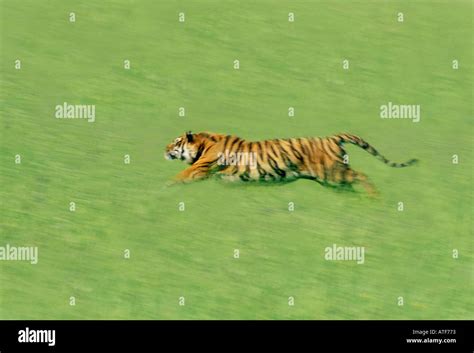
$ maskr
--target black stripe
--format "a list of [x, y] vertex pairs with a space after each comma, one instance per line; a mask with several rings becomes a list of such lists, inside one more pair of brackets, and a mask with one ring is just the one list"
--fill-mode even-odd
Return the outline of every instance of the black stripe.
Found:
[[199, 147], [196, 155], [192, 162], [193, 163], [194, 163], [200, 158], [203, 153], [204, 148], [204, 144], [200, 144], [200, 146]]
[[239, 176], [239, 178], [243, 181], [249, 181], [250, 179], [249, 175], [247, 171], [244, 172], [244, 173]]
[[[287, 151], [285, 147], [280, 143], [278, 141], [278, 144], [280, 147], [283, 153], [282, 156], [282, 158], [286, 158], [285, 157], [289, 159], [290, 158], [290, 154], [291, 150], [289, 151]], [[291, 148], [291, 144], [290, 142], [290, 146]]]
[[290, 146], [291, 148], [293, 153], [298, 160], [304, 163], [304, 160], [301, 154], [297, 149], [293, 143], [292, 139], [290, 139], [289, 142], [290, 142]]
[[259, 141], [257, 144], [258, 148], [257, 147], [258, 152], [257, 153], [260, 158], [261, 161], [265, 160], [264, 159], [263, 150], [264, 150], [262, 142]]
[[244, 140], [239, 139], [240, 142], [239, 143], [236, 149], [236, 152], [239, 152], [240, 149], [244, 141]]
[[284, 170], [280, 169], [277, 162], [270, 156], [268, 158], [270, 167], [271, 167], [276, 174], [283, 178], [286, 176], [286, 172]]
[[241, 140], [238, 138], [236, 138], [232, 143], [228, 149], [229, 151], [230, 152], [235, 144]]
[[300, 144], [303, 154], [309, 158], [309, 154], [304, 143], [303, 144], [303, 140], [300, 138], [298, 138], [297, 141]]
[[[333, 153], [336, 158], [339, 157], [340, 157], [340, 152], [339, 154], [336, 150], [335, 152], [331, 147], [331, 145], [330, 141], [326, 140], [327, 142], [327, 148]], [[322, 143], [323, 147], [324, 149], [324, 143]]]
[[274, 147], [275, 143], [271, 143], [270, 141], [269, 145], [270, 143], [270, 149], [273, 153], [276, 158], [278, 158], [279, 154], [276, 151]]
[[231, 135], [227, 135], [225, 138], [223, 145], [223, 153], [224, 151], [224, 154], [227, 149], [226, 146], [227, 148], [227, 144], [229, 141], [233, 136]]
[[257, 170], [259, 174], [259, 179], [261, 180], [265, 180], [265, 176], [267, 175], [267, 172], [261, 167], [259, 163], [257, 163]]

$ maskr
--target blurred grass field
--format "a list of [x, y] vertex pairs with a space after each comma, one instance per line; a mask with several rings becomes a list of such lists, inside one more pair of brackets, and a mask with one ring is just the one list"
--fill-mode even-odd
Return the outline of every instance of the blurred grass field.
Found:
[[[0, 211], [0, 245], [39, 246], [39, 263], [0, 261], [0, 319], [473, 319], [472, 134], [472, 1], [467, 1], [221, 1], [63, 1], [1, 0]], [[164, 184], [186, 165], [163, 159], [164, 146], [186, 130], [231, 133], [247, 139], [312, 136], [349, 132], [362, 136], [388, 158], [399, 162], [418, 157], [420, 165], [403, 169], [390, 169], [357, 147], [348, 147], [352, 166], [368, 175], [380, 191], [380, 198], [369, 198], [360, 187], [357, 193], [337, 192], [308, 180], [273, 186], [232, 184], [212, 180], [166, 188]], [[388, 102], [421, 105], [421, 121], [379, 119], [379, 106]], [[366, 247], [365, 263], [324, 261], [324, 248], [333, 245]], [[54, 118], [56, 104], [96, 104], [96, 122]], [[186, 117], [178, 117], [178, 107], [186, 107]], [[350, 60], [350, 70], [342, 70], [343, 59]], [[131, 60], [131, 70], [123, 69], [123, 60]], [[76, 12], [76, 23], [69, 22], [69, 12]], [[178, 12], [185, 12], [185, 23], [178, 22]], [[288, 22], [288, 12], [295, 12], [295, 23]], [[397, 22], [397, 12], [404, 12], [404, 23]], [[459, 165], [452, 164], [452, 154], [459, 154]], [[69, 202], [76, 201], [76, 212], [69, 212]], [[129, 166], [123, 163], [125, 153], [132, 157]], [[288, 212], [288, 202], [295, 202], [295, 212]], [[453, 59], [459, 60], [459, 70], [452, 70]], [[240, 71], [232, 68], [235, 59], [240, 60]], [[295, 107], [295, 117], [288, 118], [289, 107]], [[404, 202], [405, 211], [396, 211], [399, 201]], [[177, 305], [180, 296], [185, 296], [186, 306]], [[131, 250], [131, 259], [124, 259], [124, 249]], [[295, 306], [288, 306], [288, 296], [295, 297]], [[22, 164], [14, 164], [16, 154], [21, 154]], [[240, 249], [240, 259], [233, 259], [234, 249]], [[21, 70], [14, 69], [16, 59], [21, 59]], [[185, 203], [185, 212], [178, 211], [179, 201]], [[76, 297], [76, 306], [69, 306], [70, 296]], [[404, 297], [404, 306], [397, 306], [398, 296]], [[459, 259], [453, 259], [453, 249], [459, 250]]]

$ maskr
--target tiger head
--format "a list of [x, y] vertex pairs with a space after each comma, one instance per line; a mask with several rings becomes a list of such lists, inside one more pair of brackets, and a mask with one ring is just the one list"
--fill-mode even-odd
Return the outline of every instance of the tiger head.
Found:
[[203, 132], [194, 134], [189, 131], [178, 137], [171, 143], [166, 146], [165, 154], [165, 158], [169, 160], [177, 159], [182, 160], [192, 165], [200, 156], [205, 147], [209, 144], [213, 144], [221, 140], [225, 135]]
[[194, 136], [191, 132], [187, 132], [181, 136], [177, 137], [174, 141], [166, 146], [165, 154], [165, 158], [169, 160], [177, 159], [186, 161], [187, 163], [192, 164], [197, 154], [199, 146], [197, 146]]

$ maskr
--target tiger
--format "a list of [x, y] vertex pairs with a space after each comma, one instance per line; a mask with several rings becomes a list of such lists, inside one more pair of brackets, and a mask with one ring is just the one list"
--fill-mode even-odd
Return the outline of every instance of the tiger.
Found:
[[[418, 160], [412, 159], [404, 163], [396, 163], [388, 160], [361, 137], [347, 133], [343, 133], [327, 137], [295, 138], [250, 141], [231, 135], [206, 132], [194, 133], [188, 131], [166, 146], [165, 153], [165, 158], [169, 160], [179, 159], [191, 165], [174, 177], [174, 182], [189, 182], [203, 179], [216, 175], [226, 179], [248, 181], [292, 181], [298, 179], [310, 179], [327, 186], [345, 186], [351, 188], [353, 184], [358, 183], [370, 194], [377, 194], [376, 189], [365, 174], [355, 171], [349, 166], [347, 153], [344, 149], [344, 144], [348, 143], [360, 147], [390, 167], [399, 168], [405, 167], [415, 164]], [[239, 160], [238, 156], [248, 156]]]

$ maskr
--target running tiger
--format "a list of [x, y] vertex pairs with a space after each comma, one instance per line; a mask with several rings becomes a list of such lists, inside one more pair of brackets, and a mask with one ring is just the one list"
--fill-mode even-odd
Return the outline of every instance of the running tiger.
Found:
[[[259, 141], [247, 141], [236, 136], [204, 132], [196, 133], [187, 132], [166, 147], [165, 158], [183, 160], [192, 165], [175, 176], [175, 182], [187, 182], [206, 178], [212, 175], [218, 175], [229, 180], [256, 181], [289, 181], [301, 178], [314, 180], [324, 185], [351, 187], [352, 183], [360, 183], [370, 194], [376, 191], [365, 175], [350, 168], [344, 148], [344, 143], [349, 143], [360, 147], [390, 167], [404, 167], [414, 164], [417, 160], [413, 159], [404, 163], [395, 163], [388, 160], [375, 149], [360, 137], [345, 133], [323, 138], [302, 138], [278, 139]], [[245, 157], [243, 163], [238, 157]]]

